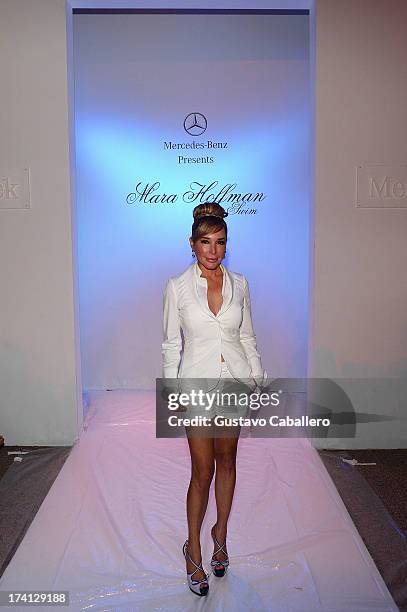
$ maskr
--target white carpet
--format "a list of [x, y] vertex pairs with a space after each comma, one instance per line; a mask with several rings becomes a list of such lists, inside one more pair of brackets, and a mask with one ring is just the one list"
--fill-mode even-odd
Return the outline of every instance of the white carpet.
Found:
[[[398, 610], [315, 449], [306, 439], [267, 439], [243, 437], [239, 440], [237, 484], [228, 529], [229, 572], [222, 580], [210, 575], [210, 594], [200, 599], [188, 590], [181, 547], [187, 537], [185, 501], [191, 471], [187, 439], [155, 439], [155, 398], [153, 393], [132, 391], [91, 392], [91, 402], [82, 433], [0, 581], [0, 590], [67, 590], [71, 593], [69, 610], [162, 611], [174, 612], [204, 609], [211, 612], [322, 611], [394, 611]], [[214, 481], [201, 537], [204, 567], [209, 571], [212, 546], [209, 530], [215, 520]], [[15, 610], [24, 606], [11, 606]]]

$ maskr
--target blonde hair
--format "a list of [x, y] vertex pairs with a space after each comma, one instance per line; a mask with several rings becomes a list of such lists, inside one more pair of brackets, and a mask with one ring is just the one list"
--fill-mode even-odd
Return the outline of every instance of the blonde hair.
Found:
[[194, 221], [192, 227], [192, 233], [191, 238], [194, 243], [203, 236], [211, 233], [215, 233], [224, 229], [226, 240], [227, 238], [227, 225], [223, 218], [229, 215], [220, 204], [214, 203], [207, 203], [209, 202], [198, 205], [194, 208], [193, 213]]

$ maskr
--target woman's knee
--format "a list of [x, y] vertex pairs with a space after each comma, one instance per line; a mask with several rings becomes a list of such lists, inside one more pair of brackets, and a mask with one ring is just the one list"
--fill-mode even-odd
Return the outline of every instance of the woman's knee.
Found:
[[231, 471], [236, 469], [236, 452], [218, 452], [215, 455], [216, 466], [218, 470], [220, 468], [224, 470]]
[[215, 468], [215, 464], [214, 462], [210, 464], [201, 465], [193, 464], [192, 467], [192, 478], [191, 478], [195, 485], [203, 489], [209, 488], [214, 474]]

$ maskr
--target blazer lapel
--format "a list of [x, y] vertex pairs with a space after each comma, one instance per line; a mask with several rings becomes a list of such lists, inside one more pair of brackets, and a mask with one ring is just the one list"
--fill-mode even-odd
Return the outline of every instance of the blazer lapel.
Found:
[[196, 261], [191, 267], [191, 282], [194, 295], [199, 305], [203, 311], [213, 319], [218, 319], [231, 305], [233, 297], [233, 280], [231, 275], [227, 269], [221, 264], [224, 276], [223, 279], [223, 302], [220, 310], [216, 316], [209, 308], [207, 297], [207, 282], [201, 276], [201, 271]]
[[222, 267], [224, 275], [223, 301], [220, 311], [218, 313], [216, 319], [223, 315], [230, 306], [232, 304], [234, 289], [232, 276], [228, 270], [228, 269], [223, 266]]

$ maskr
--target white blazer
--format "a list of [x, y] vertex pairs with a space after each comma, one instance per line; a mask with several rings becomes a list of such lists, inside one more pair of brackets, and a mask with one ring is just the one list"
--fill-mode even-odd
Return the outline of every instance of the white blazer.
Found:
[[[247, 281], [244, 275], [230, 271], [221, 264], [223, 275], [223, 303], [217, 315], [213, 314], [208, 305], [207, 296], [207, 280], [202, 276], [198, 263], [194, 263], [179, 275], [169, 279], [164, 292], [164, 311], [163, 322], [164, 340], [162, 344], [163, 370], [163, 378], [221, 378], [221, 353], [233, 377], [237, 379], [253, 379], [260, 387], [268, 373], [263, 369], [252, 324], [249, 289]], [[182, 350], [181, 329], [184, 337], [184, 345]]]

